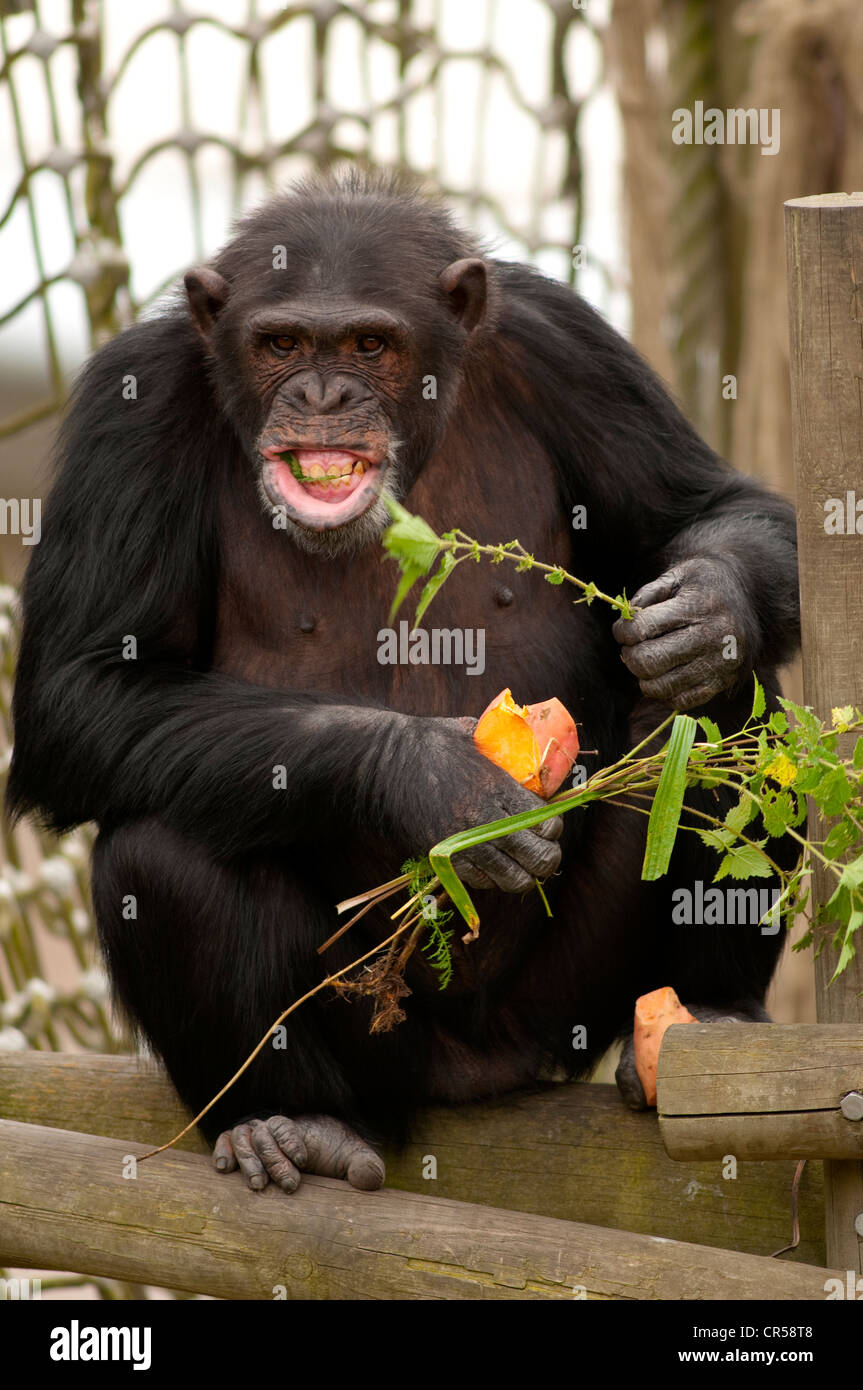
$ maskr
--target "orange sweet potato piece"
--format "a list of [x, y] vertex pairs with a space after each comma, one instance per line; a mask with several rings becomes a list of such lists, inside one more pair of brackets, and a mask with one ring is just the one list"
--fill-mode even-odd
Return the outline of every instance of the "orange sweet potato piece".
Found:
[[480, 718], [474, 733], [474, 741], [482, 753], [526, 788], [543, 797], [550, 797], [560, 786], [572, 766], [579, 749], [578, 735], [574, 721], [560, 701], [554, 699], [528, 706], [518, 706], [508, 688], [491, 702]]
[[665, 1032], [672, 1023], [692, 1023], [697, 1021], [681, 1003], [673, 988], [663, 987], [642, 996], [636, 1001], [634, 1027], [634, 1053], [636, 1070], [643, 1087], [648, 1105], [655, 1106], [657, 1097], [657, 1070], [660, 1047]]
[[541, 786], [539, 795], [548, 798], [557, 791], [572, 768], [579, 750], [579, 741], [575, 722], [563, 704], [556, 697], [546, 701], [527, 706], [528, 722], [538, 741], [540, 752], [539, 774]]

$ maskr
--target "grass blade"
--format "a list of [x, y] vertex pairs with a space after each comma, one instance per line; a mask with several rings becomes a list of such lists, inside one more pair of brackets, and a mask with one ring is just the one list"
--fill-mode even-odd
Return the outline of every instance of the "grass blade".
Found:
[[697, 730], [696, 720], [686, 715], [677, 715], [674, 720], [664, 764], [649, 817], [646, 846], [641, 878], [650, 881], [661, 878], [667, 871], [675, 841], [685, 794], [687, 765]]

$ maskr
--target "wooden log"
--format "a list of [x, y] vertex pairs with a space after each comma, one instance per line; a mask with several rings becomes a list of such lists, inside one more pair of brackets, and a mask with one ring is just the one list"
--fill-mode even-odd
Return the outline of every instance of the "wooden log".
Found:
[[[791, 1231], [790, 1194], [795, 1164], [741, 1163], [737, 1181], [724, 1180], [719, 1162], [677, 1163], [666, 1156], [654, 1114], [629, 1112], [613, 1086], [574, 1083], [476, 1106], [427, 1109], [416, 1119], [409, 1144], [399, 1152], [386, 1151], [387, 1187], [758, 1254], [768, 1254], [786, 1244]], [[92, 1133], [155, 1145], [168, 1141], [189, 1119], [162, 1071], [134, 1057], [25, 1052], [0, 1055], [0, 1117], [70, 1129], [81, 1125]], [[824, 1264], [823, 1207], [820, 1164], [808, 1164], [800, 1191], [801, 1244], [788, 1258], [811, 1264]], [[205, 1153], [205, 1142], [194, 1130], [181, 1147]], [[432, 1157], [436, 1177], [428, 1177]]]
[[661, 1046], [658, 1073], [659, 1131], [671, 1159], [702, 1160], [732, 1155], [738, 1159], [863, 1158], [863, 1117], [852, 1118], [860, 1107], [843, 1102], [843, 1097], [863, 1094], [863, 1025], [745, 1024], [685, 1025], [669, 1029]]
[[218, 1178], [202, 1155], [167, 1153], [138, 1166], [136, 1177], [124, 1177], [137, 1144], [61, 1130], [0, 1120], [0, 1263], [19, 1267], [63, 1269], [234, 1299], [295, 1299], [330, 1300], [358, 1299], [557, 1300], [583, 1296], [594, 1299], [823, 1299], [825, 1280], [840, 1272], [510, 1211], [389, 1190], [361, 1194], [333, 1180], [307, 1178], [291, 1198], [271, 1187], [261, 1193], [248, 1191], [238, 1173]]
[[[863, 192], [802, 198], [785, 203], [785, 220], [791, 357], [792, 435], [797, 494], [804, 698], [820, 717], [829, 719], [831, 708], [850, 703], [863, 708], [863, 671], [856, 640], [863, 624], [863, 540], [854, 523], [842, 534], [827, 534], [825, 505], [832, 499], [849, 500], [852, 519], [863, 492]], [[863, 1166], [858, 1161], [830, 1162], [825, 1167], [828, 1219], [828, 1260], [863, 1275]], [[837, 954], [828, 940], [815, 963], [818, 1020], [827, 1023], [863, 1023], [863, 949], [834, 984], [829, 985]], [[833, 892], [833, 883], [822, 865], [816, 864], [813, 880], [813, 904], [824, 903]], [[825, 830], [810, 811], [809, 835], [822, 839]]]

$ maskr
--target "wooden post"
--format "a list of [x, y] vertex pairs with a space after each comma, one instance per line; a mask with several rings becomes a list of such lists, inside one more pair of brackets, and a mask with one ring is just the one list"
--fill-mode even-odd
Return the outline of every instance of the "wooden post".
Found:
[[[863, 663], [860, 646], [863, 629], [863, 193], [805, 197], [785, 203], [785, 216], [791, 352], [792, 429], [798, 509], [804, 698], [820, 717], [829, 719], [832, 707], [850, 703], [863, 708]], [[854, 1160], [825, 1163], [828, 1263], [863, 1274], [863, 1164]], [[816, 963], [818, 1019], [829, 1023], [863, 1022], [863, 932], [859, 934], [856, 957], [837, 982], [827, 988], [837, 957], [828, 941]], [[844, 501], [849, 521], [843, 534], [829, 534], [825, 526], [828, 499]], [[822, 903], [833, 892], [820, 865], [814, 873], [813, 903]], [[823, 834], [810, 813], [810, 834]]]
[[771, 1024], [709, 1023], [669, 1027], [662, 1042], [658, 1071], [659, 1127], [667, 1153], [675, 1160], [709, 1160], [733, 1154], [738, 1161], [810, 1158], [863, 1160], [863, 1026], [843, 1024]]

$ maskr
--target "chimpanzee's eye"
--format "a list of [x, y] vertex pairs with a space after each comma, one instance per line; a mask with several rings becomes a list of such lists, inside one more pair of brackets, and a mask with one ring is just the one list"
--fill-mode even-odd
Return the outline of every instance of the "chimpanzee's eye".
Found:
[[358, 347], [359, 351], [366, 355], [376, 355], [380, 353], [384, 346], [384, 342], [383, 338], [377, 335], [364, 335], [358, 338]]
[[283, 336], [274, 336], [269, 338], [268, 343], [271, 350], [278, 356], [284, 356], [295, 350], [298, 345], [297, 340], [291, 336], [285, 335]]

